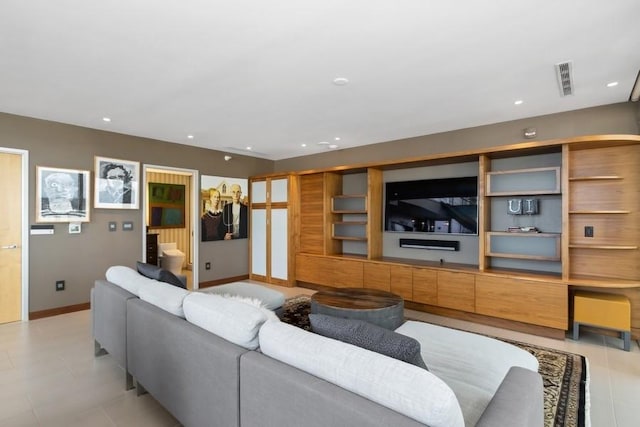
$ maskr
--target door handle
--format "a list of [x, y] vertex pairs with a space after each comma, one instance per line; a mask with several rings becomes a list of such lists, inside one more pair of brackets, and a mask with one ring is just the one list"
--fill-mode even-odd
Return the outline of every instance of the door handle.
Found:
[[4, 245], [0, 247], [0, 249], [15, 249], [19, 246], [17, 244], [13, 244], [11, 245]]

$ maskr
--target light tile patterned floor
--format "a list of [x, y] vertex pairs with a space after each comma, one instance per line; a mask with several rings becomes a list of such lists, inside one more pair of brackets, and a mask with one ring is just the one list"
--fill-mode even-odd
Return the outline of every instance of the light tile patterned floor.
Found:
[[[0, 325], [0, 427], [29, 426], [89, 426], [94, 427], [111, 426], [178, 426], [178, 422], [148, 394], [137, 398], [135, 391], [124, 391], [124, 373], [113, 361], [109, 355], [94, 358], [90, 311], [83, 311], [38, 320]], [[637, 414], [640, 407], [640, 350], [636, 342], [632, 343], [632, 352], [622, 352], [620, 339], [586, 333], [582, 334], [580, 341], [548, 339], [412, 311], [408, 311], [407, 315], [426, 321], [582, 354], [589, 359], [591, 378], [591, 418], [593, 427], [630, 427], [640, 425]], [[288, 297], [314, 292], [303, 288], [282, 288], [273, 286]]]

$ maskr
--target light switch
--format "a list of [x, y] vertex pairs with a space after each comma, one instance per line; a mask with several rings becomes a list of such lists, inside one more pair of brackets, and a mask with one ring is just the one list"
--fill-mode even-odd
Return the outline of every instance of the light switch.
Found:
[[112, 221], [108, 223], [108, 228], [110, 232], [117, 231], [117, 223], [114, 221]]

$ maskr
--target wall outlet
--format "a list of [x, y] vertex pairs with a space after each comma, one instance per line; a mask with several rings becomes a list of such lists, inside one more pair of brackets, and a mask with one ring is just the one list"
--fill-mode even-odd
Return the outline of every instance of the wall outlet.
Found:
[[584, 236], [587, 237], [593, 238], [594, 236], [594, 227], [592, 226], [585, 226], [584, 229]]
[[55, 283], [56, 291], [61, 291], [65, 290], [65, 281], [63, 280], [57, 280]]
[[205, 265], [205, 270], [210, 270], [211, 268], [211, 264], [210, 262], [206, 262]]

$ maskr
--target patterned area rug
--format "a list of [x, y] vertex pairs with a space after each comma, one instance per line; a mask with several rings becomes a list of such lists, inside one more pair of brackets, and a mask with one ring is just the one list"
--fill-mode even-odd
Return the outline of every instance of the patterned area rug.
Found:
[[[535, 356], [539, 363], [539, 372], [543, 378], [544, 390], [545, 427], [585, 427], [585, 408], [587, 400], [587, 372], [586, 359], [580, 355], [514, 341], [493, 337], [522, 348]], [[306, 330], [311, 330], [308, 316], [310, 309], [310, 297], [301, 295], [289, 299], [285, 301], [281, 318], [285, 322], [294, 325]]]

